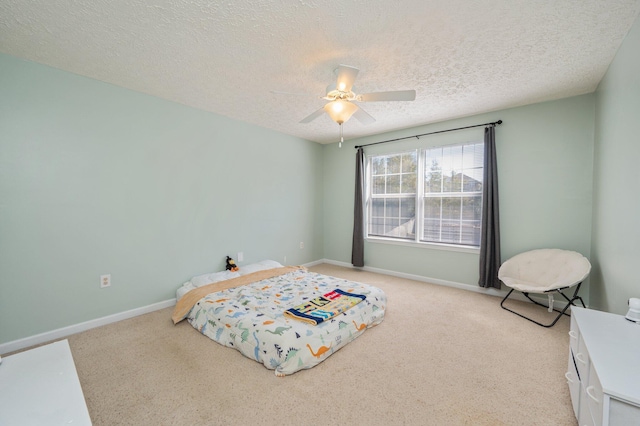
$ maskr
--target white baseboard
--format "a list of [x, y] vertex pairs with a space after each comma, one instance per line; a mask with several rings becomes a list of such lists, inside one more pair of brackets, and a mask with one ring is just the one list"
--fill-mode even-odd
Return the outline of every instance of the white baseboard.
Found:
[[[170, 299], [165, 301], [115, 314], [73, 325], [17, 340], [0, 344], [0, 354], [5, 354], [65, 337], [84, 331], [169, 307], [176, 305], [176, 299]], [[325, 263], [353, 269], [360, 269], [365, 271], [439, 285], [446, 286], [503, 298], [507, 295], [507, 291], [493, 288], [488, 289], [476, 286], [412, 274], [365, 266], [361, 268], [355, 267], [349, 263], [326, 259], [322, 259], [303, 264], [306, 268]], [[529, 300], [519, 293], [510, 296], [514, 299], [529, 302]], [[567, 302], [556, 301], [557, 305], [564, 307]]]
[[355, 267], [348, 263], [336, 261], [329, 259], [325, 259], [317, 263], [326, 263], [339, 266], [387, 275], [423, 282], [450, 287], [452, 287], [485, 294], [504, 297], [507, 293], [506, 291], [490, 288], [489, 289], [456, 282], [439, 279], [401, 272], [366, 266], [362, 267]]
[[307, 263], [301, 265], [305, 267], [310, 267], [318, 265], [324, 263], [328, 263], [325, 259], [321, 259], [319, 260], [314, 261]]
[[115, 314], [95, 319], [28, 337], [21, 339], [0, 344], [0, 354], [4, 354], [16, 351], [65, 337], [94, 328], [113, 323], [158, 310], [176, 305], [176, 299], [170, 299], [165, 301]]
[[[486, 288], [450, 281], [427, 277], [419, 275], [405, 273], [384, 269], [365, 266], [363, 267], [355, 267], [349, 263], [337, 261], [329, 259], [323, 259], [308, 265], [313, 266], [318, 264], [325, 263], [348, 268], [362, 270], [402, 278], [439, 285], [461, 289], [487, 295], [504, 298], [507, 294], [508, 290], [492, 288]], [[532, 302], [519, 292], [515, 292], [510, 296], [509, 300], [513, 299], [530, 303]], [[562, 300], [556, 300], [554, 303], [555, 306], [562, 308], [566, 306], [567, 302]], [[531, 297], [542, 302], [547, 302], [547, 297], [537, 297], [531, 294]]]

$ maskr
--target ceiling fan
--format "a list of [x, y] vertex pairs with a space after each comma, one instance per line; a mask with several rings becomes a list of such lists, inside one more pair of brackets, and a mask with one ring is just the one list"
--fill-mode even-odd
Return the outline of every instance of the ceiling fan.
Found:
[[340, 127], [340, 146], [343, 141], [342, 132], [342, 124], [349, 120], [352, 116], [365, 125], [375, 122], [375, 119], [353, 102], [401, 101], [411, 101], [415, 100], [416, 94], [415, 90], [408, 90], [377, 92], [362, 94], [355, 94], [353, 84], [360, 69], [345, 65], [339, 65], [335, 72], [337, 76], [336, 84], [327, 86], [326, 95], [321, 99], [331, 101], [299, 122], [305, 124], [314, 120], [326, 112]]

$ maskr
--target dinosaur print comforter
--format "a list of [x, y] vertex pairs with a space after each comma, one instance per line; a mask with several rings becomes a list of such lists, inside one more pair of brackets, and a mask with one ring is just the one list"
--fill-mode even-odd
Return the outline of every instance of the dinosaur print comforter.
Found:
[[[315, 366], [363, 333], [368, 328], [383, 322], [387, 298], [382, 290], [368, 285], [306, 271], [301, 269], [293, 272], [241, 286], [209, 294], [198, 301], [188, 314], [187, 319], [194, 328], [218, 343], [236, 349], [244, 355], [261, 363], [269, 369], [274, 369], [277, 376], [284, 376]], [[335, 289], [366, 296], [365, 300], [331, 319], [316, 325], [311, 325], [296, 319], [290, 319], [284, 316], [284, 311]]]

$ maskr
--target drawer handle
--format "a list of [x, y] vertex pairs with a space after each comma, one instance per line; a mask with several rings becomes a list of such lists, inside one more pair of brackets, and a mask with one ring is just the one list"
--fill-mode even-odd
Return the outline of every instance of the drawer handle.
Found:
[[571, 377], [571, 373], [570, 372], [566, 372], [565, 375], [565, 377], [568, 383], [572, 384], [575, 382], [569, 377]]
[[599, 404], [600, 402], [592, 393], [593, 389], [594, 391], [594, 386], [588, 386], [586, 389], [586, 391], [587, 395], [597, 403]]
[[571, 338], [576, 339], [578, 338], [578, 334], [574, 331], [569, 331], [569, 333], [567, 334], [569, 334]]
[[587, 365], [587, 363], [583, 358], [584, 355], [581, 353], [579, 353], [575, 356], [582, 364]]

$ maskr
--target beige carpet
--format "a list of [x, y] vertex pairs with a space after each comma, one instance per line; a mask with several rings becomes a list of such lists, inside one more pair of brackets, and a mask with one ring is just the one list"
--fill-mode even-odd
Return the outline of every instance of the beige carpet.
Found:
[[[568, 319], [564, 318], [551, 329], [542, 328], [501, 309], [497, 298], [476, 293], [324, 264], [309, 268], [314, 271], [368, 283], [382, 288], [388, 295], [388, 308], [385, 321], [333, 355], [317, 367], [282, 378], [232, 349], [221, 346], [199, 333], [186, 322], [173, 326], [170, 319], [172, 309], [166, 309], [71, 336], [69, 340], [91, 418], [95, 425], [299, 425], [324, 424], [360, 425], [576, 425], [564, 376], [568, 357]], [[530, 304], [514, 302], [527, 310]]]

